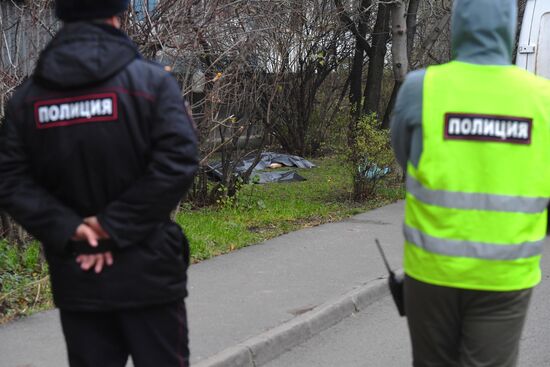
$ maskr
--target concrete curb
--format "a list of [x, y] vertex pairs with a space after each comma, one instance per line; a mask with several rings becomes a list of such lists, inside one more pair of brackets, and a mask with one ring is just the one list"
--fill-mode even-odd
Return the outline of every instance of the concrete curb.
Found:
[[389, 289], [387, 283], [387, 278], [381, 278], [370, 282], [331, 301], [325, 303], [308, 312], [296, 317], [281, 325], [244, 341], [213, 356], [194, 364], [192, 367], [258, 367], [276, 358], [297, 345], [301, 344], [322, 331], [333, 326], [354, 313], [362, 311], [376, 301], [389, 294]]

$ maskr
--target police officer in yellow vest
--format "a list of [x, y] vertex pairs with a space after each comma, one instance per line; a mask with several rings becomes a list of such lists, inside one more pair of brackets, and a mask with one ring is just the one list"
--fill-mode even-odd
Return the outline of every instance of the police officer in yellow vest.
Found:
[[397, 158], [407, 173], [407, 189], [405, 223], [405, 303], [412, 343], [414, 367], [508, 367], [517, 365], [518, 348], [532, 289], [542, 279], [539, 264], [546, 231], [546, 209], [550, 195], [550, 82], [511, 65], [517, 18], [517, 0], [454, 0], [452, 27], [453, 62], [409, 73], [399, 94], [392, 122], [392, 142]]

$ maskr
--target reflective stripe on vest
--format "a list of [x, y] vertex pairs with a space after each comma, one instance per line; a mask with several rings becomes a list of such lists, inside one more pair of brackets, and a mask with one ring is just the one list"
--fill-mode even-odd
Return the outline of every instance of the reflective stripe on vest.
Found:
[[405, 225], [404, 230], [405, 239], [410, 243], [432, 253], [448, 256], [465, 257], [490, 260], [513, 260], [532, 257], [542, 254], [544, 242], [543, 240], [532, 242], [526, 242], [521, 244], [507, 245], [445, 239], [432, 237], [420, 231], [409, 226]]
[[412, 176], [408, 174], [407, 179], [407, 191], [421, 201], [427, 204], [440, 206], [449, 208], [479, 210], [506, 212], [527, 213], [541, 213], [545, 211], [549, 201], [547, 198], [537, 198], [474, 193], [454, 192], [439, 190], [431, 190], [426, 188]]

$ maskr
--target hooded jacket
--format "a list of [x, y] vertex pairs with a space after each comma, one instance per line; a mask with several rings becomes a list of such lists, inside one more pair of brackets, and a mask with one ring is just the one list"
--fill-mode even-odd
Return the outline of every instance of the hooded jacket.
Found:
[[[198, 165], [196, 137], [175, 79], [160, 67], [141, 58], [135, 45], [121, 32], [109, 26], [85, 22], [67, 23], [41, 54], [34, 75], [19, 87], [10, 101], [0, 136], [0, 206], [43, 244], [50, 269], [54, 300], [59, 308], [71, 310], [105, 310], [135, 307], [169, 302], [186, 296], [186, 270], [189, 259], [189, 246], [179, 226], [169, 220], [170, 212], [189, 188]], [[101, 242], [100, 251], [112, 250], [115, 263], [98, 274], [82, 271], [75, 261], [75, 255], [92, 249], [86, 244], [71, 242], [71, 238], [84, 217], [96, 216], [112, 240]]]
[[[451, 23], [452, 53], [453, 59], [461, 62], [484, 65], [511, 65], [517, 18], [517, 4], [515, 0], [454, 0]], [[398, 161], [405, 171], [409, 160], [417, 168], [422, 152], [422, 128], [423, 88], [426, 69], [410, 72], [399, 91], [391, 122], [391, 133], [392, 145]]]

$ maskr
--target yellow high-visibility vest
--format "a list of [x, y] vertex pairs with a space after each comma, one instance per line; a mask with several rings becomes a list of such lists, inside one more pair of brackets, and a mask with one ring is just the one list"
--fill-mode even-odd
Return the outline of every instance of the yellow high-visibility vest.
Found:
[[432, 284], [473, 290], [510, 291], [534, 287], [541, 279], [539, 264], [546, 232], [547, 206], [550, 196], [550, 82], [529, 73], [514, 66], [484, 66], [454, 61], [447, 64], [429, 67], [425, 76], [423, 92], [423, 149], [418, 167], [408, 164], [406, 207], [404, 232], [406, 241], [404, 266], [406, 274], [420, 281]]

